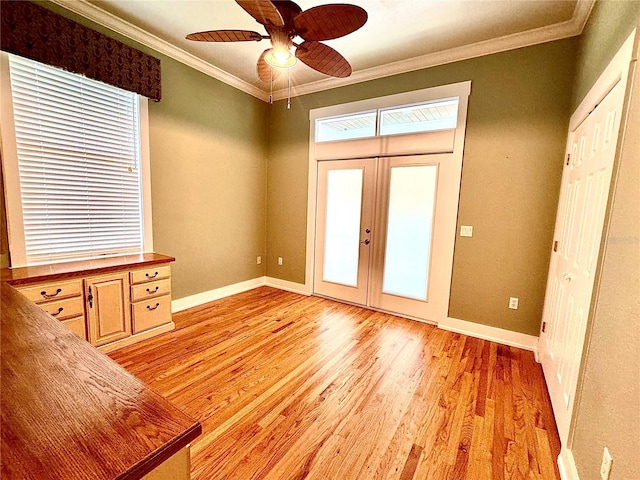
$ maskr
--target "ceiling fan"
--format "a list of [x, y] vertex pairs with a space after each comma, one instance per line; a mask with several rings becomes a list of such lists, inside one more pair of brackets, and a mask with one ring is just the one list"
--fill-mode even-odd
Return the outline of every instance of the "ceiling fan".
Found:
[[[317, 6], [304, 11], [295, 3], [289, 0], [236, 0], [236, 2], [259, 23], [263, 25], [269, 35], [263, 35], [255, 31], [243, 30], [215, 30], [192, 33], [185, 37], [189, 40], [207, 42], [234, 42], [271, 40], [272, 47], [265, 50], [258, 59], [257, 72], [260, 79], [265, 82], [272, 82], [285, 69], [292, 67], [298, 59], [310, 67], [329, 76], [340, 77], [348, 77], [352, 72], [351, 65], [341, 54], [321, 41], [339, 38], [355, 31], [366, 23], [368, 16], [366, 11], [358, 6], [347, 4], [329, 4]], [[302, 43], [293, 42], [296, 37], [302, 38]], [[295, 46], [295, 54], [290, 53]]]

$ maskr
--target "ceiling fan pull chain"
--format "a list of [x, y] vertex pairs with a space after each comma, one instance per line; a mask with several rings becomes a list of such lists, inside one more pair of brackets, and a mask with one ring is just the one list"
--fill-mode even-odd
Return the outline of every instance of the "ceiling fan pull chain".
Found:
[[269, 68], [270, 76], [270, 85], [269, 104], [272, 105], [273, 103], [273, 70], [270, 66]]
[[288, 90], [287, 107], [288, 111], [291, 107], [291, 69], [287, 70], [288, 74]]

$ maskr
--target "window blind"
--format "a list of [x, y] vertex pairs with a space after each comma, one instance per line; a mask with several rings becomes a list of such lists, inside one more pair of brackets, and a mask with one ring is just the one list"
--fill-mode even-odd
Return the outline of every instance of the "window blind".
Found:
[[122, 254], [142, 251], [143, 235], [140, 167], [139, 118], [137, 95], [93, 80], [20, 57], [9, 55], [10, 71], [27, 264], [31, 265]]

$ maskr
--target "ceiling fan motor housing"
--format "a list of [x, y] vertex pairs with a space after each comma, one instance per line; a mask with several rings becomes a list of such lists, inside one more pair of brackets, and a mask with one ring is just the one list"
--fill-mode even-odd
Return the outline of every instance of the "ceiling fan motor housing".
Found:
[[[187, 39], [196, 41], [217, 42], [260, 41], [264, 38], [270, 38], [273, 48], [264, 51], [258, 60], [257, 71], [260, 79], [267, 82], [272, 81], [279, 72], [265, 61], [265, 55], [279, 52], [291, 58], [291, 49], [295, 46], [295, 57], [313, 69], [330, 76], [339, 77], [348, 77], [352, 72], [351, 65], [339, 52], [320, 42], [341, 37], [356, 31], [366, 23], [368, 16], [365, 10], [358, 6], [347, 4], [329, 4], [316, 6], [304, 11], [295, 3], [289, 0], [235, 0], [239, 5], [267, 30], [268, 37], [256, 32], [240, 30], [215, 30], [195, 33], [187, 35]], [[298, 45], [292, 40], [296, 37], [301, 37], [304, 41]], [[288, 64], [285, 68], [295, 64], [295, 58], [292, 64]]]

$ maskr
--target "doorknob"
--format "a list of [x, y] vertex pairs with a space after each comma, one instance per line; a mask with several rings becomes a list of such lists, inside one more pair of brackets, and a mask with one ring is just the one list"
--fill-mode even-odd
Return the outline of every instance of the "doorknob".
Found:
[[368, 228], [364, 231], [368, 234], [372, 233], [370, 232], [372, 231]]
[[369, 245], [370, 244], [370, 240], [368, 239], [364, 239], [366, 240], [361, 240], [363, 241], [359, 242], [365, 245]]

